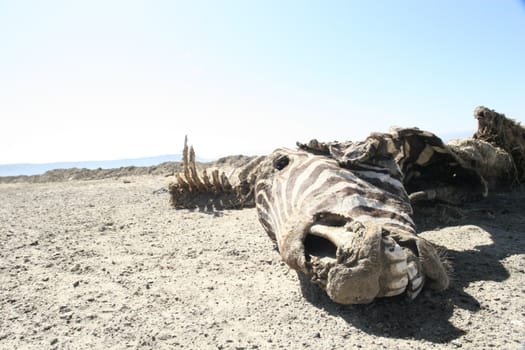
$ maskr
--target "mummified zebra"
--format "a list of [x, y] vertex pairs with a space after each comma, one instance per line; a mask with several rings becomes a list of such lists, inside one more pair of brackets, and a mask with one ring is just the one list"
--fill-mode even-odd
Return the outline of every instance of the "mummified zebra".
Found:
[[258, 180], [255, 185], [255, 201], [260, 222], [268, 233], [276, 242], [283, 260], [292, 268], [305, 274], [324, 289], [332, 300], [344, 304], [368, 303], [377, 297], [395, 296], [406, 292], [410, 298], [415, 298], [425, 284], [439, 290], [448, 287], [448, 278], [445, 268], [433, 246], [425, 240], [416, 236], [410, 201], [403, 182], [403, 174], [388, 146], [379, 143], [393, 139], [384, 134], [369, 138], [367, 142], [325, 145], [314, 142], [310, 145], [301, 145], [299, 150], [279, 149], [268, 156], [259, 168]]
[[378, 297], [394, 296], [405, 293], [411, 298], [415, 298], [425, 285], [438, 290], [446, 288], [449, 282], [446, 270], [435, 247], [427, 241], [417, 236], [412, 216], [412, 203], [421, 200], [438, 200], [455, 203], [486, 195], [487, 184], [477, 170], [471, 168], [436, 136], [418, 129], [394, 129], [387, 133], [370, 135], [365, 141], [298, 144], [299, 150], [279, 149], [267, 156], [255, 158], [244, 167], [228, 175], [214, 173], [211, 181], [205, 173], [200, 179], [195, 169], [194, 160], [186, 161], [186, 176], [178, 175], [178, 181], [169, 186], [173, 206], [187, 208], [216, 206], [227, 208], [256, 205], [260, 223], [276, 243], [281, 257], [292, 268], [304, 274], [325, 290], [332, 300], [344, 304], [367, 303]]
[[[334, 301], [344, 304], [367, 303], [378, 297], [398, 295], [406, 291], [411, 297], [415, 297], [424, 285], [425, 270], [429, 270], [439, 288], [445, 288], [448, 284], [446, 272], [433, 248], [426, 241], [416, 238], [408, 196], [403, 186], [401, 175], [393, 164], [361, 164], [354, 169], [342, 168], [335, 160], [301, 150], [278, 149], [268, 157], [266, 171], [255, 186], [255, 199], [260, 221], [267, 232], [276, 240], [283, 259], [289, 266], [310, 276], [312, 281], [320, 285]], [[419, 251], [424, 251], [427, 256], [419, 260]]]

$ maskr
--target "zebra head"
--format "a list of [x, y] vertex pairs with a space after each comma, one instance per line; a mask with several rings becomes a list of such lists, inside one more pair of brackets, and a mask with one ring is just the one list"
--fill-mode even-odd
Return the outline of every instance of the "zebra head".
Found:
[[440, 290], [448, 287], [448, 278], [444, 267], [434, 247], [427, 241], [416, 236], [410, 201], [403, 185], [403, 176], [397, 164], [392, 157], [379, 154], [369, 157], [371, 147], [364, 143], [355, 144], [349, 143], [344, 146], [347, 162], [343, 163], [330, 155], [304, 150], [278, 149], [272, 153], [260, 164], [254, 194], [259, 220], [268, 234], [276, 243], [281, 257], [292, 268], [307, 275], [311, 280], [325, 290], [331, 299], [342, 304], [370, 303], [375, 298], [399, 295], [405, 292], [411, 298], [415, 298], [425, 284]]

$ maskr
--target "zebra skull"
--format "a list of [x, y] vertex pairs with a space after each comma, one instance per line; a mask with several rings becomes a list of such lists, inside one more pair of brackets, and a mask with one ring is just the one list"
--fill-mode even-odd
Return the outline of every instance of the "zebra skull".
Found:
[[416, 236], [410, 201], [402, 182], [402, 174], [394, 159], [386, 157], [377, 157], [373, 159], [360, 159], [366, 145], [352, 145], [356, 160], [343, 166], [335, 158], [302, 150], [278, 149], [268, 156], [260, 166], [254, 193], [259, 220], [270, 237], [276, 241], [281, 257], [292, 268], [310, 277], [312, 281], [322, 287], [333, 301], [343, 304], [355, 304], [368, 303], [379, 297], [395, 296], [406, 292], [410, 298], [415, 298], [425, 283], [436, 289], [445, 289], [448, 285], [448, 278], [444, 267], [434, 247], [427, 241]]

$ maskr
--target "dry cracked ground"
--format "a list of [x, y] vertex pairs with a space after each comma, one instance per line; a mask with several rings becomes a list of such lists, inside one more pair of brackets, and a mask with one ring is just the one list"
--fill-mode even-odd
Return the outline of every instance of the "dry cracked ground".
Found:
[[0, 349], [356, 349], [522, 349], [525, 339], [525, 192], [498, 195], [459, 210], [443, 207], [433, 209], [441, 212], [440, 222], [421, 215], [420, 225], [426, 238], [446, 248], [454, 270], [451, 288], [441, 293], [426, 291], [411, 303], [401, 297], [379, 300], [369, 305], [340, 306], [333, 303], [320, 291], [306, 283], [301, 284], [296, 273], [283, 264], [257, 220], [255, 209], [224, 211], [215, 213], [171, 209], [166, 189], [169, 178], [151, 175], [96, 180], [47, 183], [0, 183]]

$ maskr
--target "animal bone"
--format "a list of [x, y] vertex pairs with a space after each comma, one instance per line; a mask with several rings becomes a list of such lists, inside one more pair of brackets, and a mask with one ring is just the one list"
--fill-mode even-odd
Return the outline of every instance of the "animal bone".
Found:
[[[198, 208], [203, 209], [224, 209], [241, 208], [247, 206], [253, 206], [253, 185], [255, 178], [251, 171], [257, 167], [264, 157], [255, 157], [241, 169], [234, 169], [228, 174], [224, 171], [217, 169], [204, 169], [201, 174], [197, 170], [195, 159], [195, 153], [193, 147], [188, 147], [188, 141], [186, 136], [185, 138], [183, 152], [183, 173], [175, 173], [176, 181], [169, 184], [169, 191], [171, 195], [171, 205], [179, 209], [187, 208], [190, 209]], [[207, 174], [211, 170], [211, 177]]]

